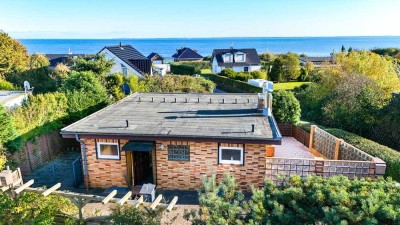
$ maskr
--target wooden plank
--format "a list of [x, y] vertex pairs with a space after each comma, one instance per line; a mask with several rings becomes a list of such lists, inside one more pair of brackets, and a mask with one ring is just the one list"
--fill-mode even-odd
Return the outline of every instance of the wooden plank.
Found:
[[309, 150], [311, 150], [313, 146], [311, 145], [313, 145], [313, 141], [315, 129], [316, 126], [314, 125], [311, 126], [310, 135]]
[[338, 160], [339, 156], [340, 145], [341, 143], [341, 139], [336, 139], [335, 148], [334, 156], [334, 160]]
[[117, 202], [117, 204], [122, 205], [132, 196], [132, 192], [130, 190], [124, 197]]
[[34, 183], [34, 180], [32, 180], [34, 179], [30, 180], [26, 183], [21, 186], [15, 190], [15, 193], [18, 194], [22, 192], [22, 191], [30, 186]]
[[102, 202], [103, 204], [107, 204], [117, 193], [117, 190], [113, 190], [110, 194], [106, 196], [106, 197]]
[[137, 201], [134, 206], [135, 206], [135, 208], [139, 207], [139, 205], [141, 205], [143, 203], [144, 199], [143, 198], [143, 194], [142, 197], [141, 195]]
[[58, 183], [56, 184], [42, 193], [43, 196], [45, 197], [49, 195], [54, 191], [60, 188], [61, 187], [61, 183]]
[[154, 210], [160, 202], [162, 199], [162, 195], [161, 194], [159, 195], [158, 196], [151, 205], [150, 208]]
[[170, 203], [167, 208], [168, 213], [170, 211], [171, 211], [177, 202], [178, 201], [178, 197], [176, 196], [175, 196]]

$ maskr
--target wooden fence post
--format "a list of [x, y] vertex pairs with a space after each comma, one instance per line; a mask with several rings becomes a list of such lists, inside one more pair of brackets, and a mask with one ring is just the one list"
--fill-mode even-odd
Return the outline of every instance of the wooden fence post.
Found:
[[337, 138], [336, 141], [335, 145], [334, 160], [338, 160], [339, 159], [339, 155], [340, 145], [342, 140]]
[[310, 135], [310, 140], [309, 147], [309, 151], [311, 151], [313, 146], [313, 142], [315, 130], [315, 127], [317, 126], [313, 125], [311, 126]]

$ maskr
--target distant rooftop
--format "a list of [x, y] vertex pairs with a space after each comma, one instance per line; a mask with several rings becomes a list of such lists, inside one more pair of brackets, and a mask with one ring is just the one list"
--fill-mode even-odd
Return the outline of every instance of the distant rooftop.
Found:
[[[74, 137], [75, 134], [86, 135], [122, 136], [147, 140], [159, 140], [163, 138], [178, 138], [214, 140], [218, 139], [242, 141], [249, 141], [253, 143], [261, 143], [280, 144], [281, 137], [275, 122], [272, 117], [263, 116], [257, 109], [258, 94], [214, 94], [160, 93], [135, 93], [118, 102], [103, 109], [61, 130], [64, 137]], [[252, 133], [253, 123], [256, 127]], [[128, 120], [128, 128], [125, 120]]]
[[197, 51], [190, 49], [192, 48], [185, 47], [180, 48], [182, 49], [177, 49], [177, 51], [172, 57], [176, 59], [204, 59], [202, 58], [204, 57], [197, 53]]
[[333, 63], [333, 57], [329, 56], [324, 56], [326, 57], [299, 57], [300, 62], [304, 63], [309, 62], [311, 62], [315, 64], [322, 64], [327, 62], [329, 63]]

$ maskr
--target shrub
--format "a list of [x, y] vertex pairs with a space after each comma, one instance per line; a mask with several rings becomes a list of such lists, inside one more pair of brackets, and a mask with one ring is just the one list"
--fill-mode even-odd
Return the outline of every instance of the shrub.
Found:
[[170, 66], [171, 72], [172, 74], [183, 75], [192, 75], [198, 73], [199, 75], [200, 71], [201, 70], [197, 71], [196, 72], [196, 68], [192, 66], [188, 65], [186, 65], [178, 63], [172, 63]]
[[185, 76], [167, 75], [163, 77], [155, 76], [147, 76], [140, 82], [145, 88], [146, 86], [146, 91], [153, 92], [186, 92], [205, 93], [212, 92], [215, 88], [215, 84], [211, 81], [209, 81], [203, 78], [198, 78], [190, 76]]
[[33, 54], [28, 58], [30, 58], [29, 65], [31, 69], [34, 69], [49, 66], [50, 64], [49, 60], [47, 59], [45, 55], [41, 54]]
[[223, 69], [220, 73], [219, 75], [231, 78], [231, 79], [235, 79], [236, 77], [237, 72], [234, 71], [234, 70], [230, 68], [225, 68], [227, 69]]
[[117, 205], [116, 207], [112, 209], [112, 214], [111, 212], [110, 219], [112, 220], [112, 224], [119, 225], [127, 225], [125, 224], [134, 225], [157, 225], [161, 223], [162, 210], [145, 210], [139, 209], [132, 205], [127, 205], [119, 206]]
[[297, 100], [292, 92], [282, 90], [278, 90], [280, 91], [273, 92], [273, 101], [272, 106], [273, 114], [275, 118], [278, 123], [290, 123], [295, 124], [299, 122], [301, 113], [300, 104], [298, 100]]
[[219, 89], [229, 92], [238, 93], [244, 92], [249, 93], [260, 93], [262, 92], [262, 88], [249, 84], [246, 82], [236, 80], [223, 76], [221, 76], [213, 74], [204, 74], [202, 76], [216, 83]]
[[9, 74], [26, 70], [28, 68], [29, 58], [27, 53], [27, 49], [18, 41], [12, 38], [6, 33], [0, 30], [0, 77], [5, 77]]
[[0, 90], [15, 90], [17, 89], [16, 86], [15, 88], [13, 84], [5, 80], [0, 79]]
[[267, 74], [265, 72], [256, 70], [257, 71], [254, 71], [250, 72], [250, 73], [254, 80], [255, 79], [267, 79]]
[[33, 91], [35, 94], [52, 92], [56, 91], [58, 87], [57, 83], [57, 79], [56, 75], [52, 70], [47, 67], [40, 67], [42, 68], [33, 69], [18, 73], [15, 73], [11, 75], [7, 78], [8, 81], [12, 83], [16, 86], [19, 87], [23, 87], [23, 84], [25, 80], [29, 82], [32, 88], [33, 87], [34, 87]]
[[[13, 125], [13, 118], [7, 110], [0, 104], [0, 145], [1, 145], [15, 138], [17, 133], [14, 126]], [[0, 150], [0, 155], [2, 152], [0, 148]]]
[[366, 179], [355, 179], [351, 180], [343, 176], [325, 178], [320, 176], [310, 176], [304, 179], [296, 175], [278, 185], [267, 179], [264, 189], [253, 189], [253, 193], [249, 206], [249, 219], [252, 224], [398, 224], [400, 221], [400, 191], [393, 181], [381, 178], [376, 180]]
[[15, 225], [36, 224], [55, 224], [55, 218], [60, 215], [71, 215], [77, 211], [76, 207], [72, 204], [70, 200], [66, 198], [54, 195], [44, 197], [40, 194], [25, 192], [24, 193], [14, 199], [13, 199], [6, 193], [0, 193], [0, 224], [11, 224]]

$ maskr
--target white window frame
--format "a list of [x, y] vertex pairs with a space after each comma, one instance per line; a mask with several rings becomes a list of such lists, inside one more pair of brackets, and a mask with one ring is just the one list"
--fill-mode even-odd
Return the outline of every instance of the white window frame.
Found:
[[[97, 142], [97, 158], [100, 159], [115, 159], [119, 160], [120, 158], [120, 152], [119, 145], [118, 143], [102, 142]], [[118, 152], [119, 153], [115, 156], [116, 155], [102, 155], [100, 149], [101, 149], [100, 146], [103, 145], [112, 145], [117, 146]]]
[[[233, 62], [233, 57], [234, 57], [231, 53], [227, 53], [225, 54], [224, 55], [224, 62]], [[229, 57], [229, 60], [226, 60], [227, 57]]]
[[[235, 61], [238, 62], [245, 62], [246, 60], [246, 54], [244, 53], [236, 53], [236, 54], [235, 58], [236, 56]], [[243, 55], [243, 60], [237, 60], [239, 59], [239, 55]]]
[[121, 63], [121, 66], [122, 74], [126, 76], [127, 74], [128, 76], [128, 68], [124, 65]]
[[[244, 159], [244, 151], [243, 147], [226, 147], [220, 146], [219, 149], [219, 157], [218, 155], [219, 163], [222, 164], [230, 164], [243, 165]], [[222, 160], [222, 153], [223, 149], [237, 150], [241, 150], [240, 151], [241, 158], [240, 161], [232, 160]]]

